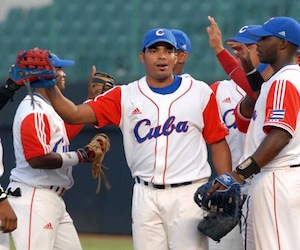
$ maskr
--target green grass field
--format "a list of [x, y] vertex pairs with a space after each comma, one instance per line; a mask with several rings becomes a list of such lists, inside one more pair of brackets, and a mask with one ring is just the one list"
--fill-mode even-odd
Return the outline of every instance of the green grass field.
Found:
[[[80, 235], [80, 239], [82, 244], [83, 250], [131, 250], [133, 249], [132, 238], [129, 236], [122, 236], [102, 235]], [[11, 243], [11, 250], [15, 250], [15, 249]]]
[[81, 243], [82, 241], [82, 246], [84, 250], [131, 250], [133, 249], [132, 238], [128, 236], [118, 236], [102, 235], [96, 236], [98, 235], [80, 235]]

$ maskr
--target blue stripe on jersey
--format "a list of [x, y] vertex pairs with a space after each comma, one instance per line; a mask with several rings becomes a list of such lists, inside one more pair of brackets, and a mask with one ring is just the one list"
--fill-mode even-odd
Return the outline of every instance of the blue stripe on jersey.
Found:
[[174, 75], [174, 80], [172, 84], [166, 87], [162, 88], [156, 88], [150, 87], [151, 90], [156, 93], [164, 95], [174, 93], [179, 87], [181, 83], [182, 79], [182, 78], [176, 75]]

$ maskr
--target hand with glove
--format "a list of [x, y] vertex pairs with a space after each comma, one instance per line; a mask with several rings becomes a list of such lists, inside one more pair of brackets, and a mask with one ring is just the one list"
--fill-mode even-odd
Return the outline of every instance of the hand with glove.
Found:
[[[19, 52], [16, 57], [16, 62], [11, 68], [9, 72], [9, 78], [15, 83], [20, 86], [25, 85], [23, 84], [29, 83], [34, 87], [54, 87], [56, 80], [55, 81], [56, 75], [55, 69], [50, 60], [50, 50], [31, 49], [29, 50], [24, 50]], [[35, 82], [39, 82], [39, 86], [34, 86]]]
[[209, 214], [201, 220], [198, 226], [198, 230], [209, 237], [216, 241], [218, 241], [228, 233], [239, 223], [242, 209], [243, 200], [241, 192], [241, 187], [244, 183], [246, 179], [259, 172], [260, 168], [256, 162], [251, 156], [237, 166], [235, 170], [229, 173], [226, 173], [217, 177], [212, 181], [205, 184], [198, 188], [194, 196], [194, 201]]
[[[197, 205], [209, 213], [199, 222], [198, 226], [198, 230], [205, 235], [206, 235], [216, 241], [218, 241], [228, 233], [238, 224], [240, 220], [242, 204], [241, 185], [228, 173], [219, 176], [212, 181], [205, 184], [198, 188], [194, 196], [194, 200]], [[217, 190], [209, 196], [208, 192], [217, 182], [222, 184], [226, 186], [226, 190]]]
[[79, 162], [92, 162], [92, 175], [94, 179], [98, 179], [98, 186], [96, 190], [96, 194], [100, 192], [101, 184], [101, 177], [104, 180], [106, 188], [110, 190], [111, 186], [106, 176], [103, 171], [103, 167], [102, 163], [105, 155], [106, 153], [110, 148], [110, 142], [109, 138], [106, 134], [102, 133], [100, 133], [93, 137], [89, 144], [87, 144], [84, 148], [80, 148], [77, 150], [77, 154], [79, 159]]
[[115, 86], [115, 79], [108, 74], [103, 72], [97, 72], [95, 66], [93, 66], [90, 76], [89, 84], [88, 99], [93, 99], [97, 96], [104, 93]]
[[56, 75], [55, 70], [53, 66], [49, 60], [49, 50], [29, 49], [31, 50], [23, 50], [17, 54], [15, 64], [11, 68], [9, 72], [9, 77], [6, 81], [6, 84], [0, 88], [0, 109], [2, 109], [9, 99], [13, 100], [12, 99], [16, 91], [22, 86], [26, 84], [32, 87], [37, 87], [37, 82], [42, 82], [43, 87], [55, 86], [55, 79]]

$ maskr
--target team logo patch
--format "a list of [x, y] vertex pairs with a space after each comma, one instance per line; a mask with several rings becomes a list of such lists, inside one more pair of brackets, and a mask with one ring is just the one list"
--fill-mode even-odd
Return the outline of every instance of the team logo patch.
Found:
[[268, 113], [267, 119], [272, 121], [273, 120], [283, 120], [285, 115], [285, 110], [270, 110]]

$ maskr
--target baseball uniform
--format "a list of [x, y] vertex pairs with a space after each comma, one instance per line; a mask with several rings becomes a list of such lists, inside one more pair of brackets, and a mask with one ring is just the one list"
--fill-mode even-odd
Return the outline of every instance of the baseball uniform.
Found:
[[[223, 121], [227, 127], [229, 131], [229, 135], [225, 137], [230, 148], [232, 159], [232, 164], [233, 170], [239, 162], [243, 152], [244, 143], [245, 139], [245, 134], [239, 131], [236, 124], [234, 112], [236, 106], [240, 101], [246, 95], [245, 91], [238, 86], [233, 80], [222, 80], [224, 81], [219, 81], [212, 84], [210, 86], [214, 92], [217, 100]], [[222, 238], [220, 242], [216, 242], [209, 238], [209, 250], [242, 250], [243, 248], [242, 236], [240, 230], [240, 225], [238, 225], [224, 237]]]
[[228, 134], [227, 130], [221, 120], [215, 97], [207, 84], [189, 77], [175, 77], [173, 84], [164, 88], [150, 88], [146, 81], [146, 76], [127, 85], [118, 86], [87, 104], [93, 108], [100, 127], [107, 125], [118, 125], [122, 132], [126, 159], [132, 176], [136, 182], [134, 186], [132, 202], [132, 228], [134, 245], [135, 249], [151, 250], [156, 249], [207, 249], [207, 238], [197, 231], [197, 226], [204, 213], [193, 200], [194, 193], [199, 186], [207, 182], [211, 174], [211, 168], [208, 162], [208, 155], [206, 143], [210, 144], [221, 140]]
[[297, 249], [300, 245], [299, 229], [300, 211], [300, 143], [300, 119], [299, 115], [300, 105], [300, 67], [297, 65], [287, 65], [282, 68], [267, 81], [262, 86], [259, 98], [257, 100], [252, 118], [246, 136], [244, 152], [242, 160], [244, 160], [255, 152], [269, 132], [272, 127], [280, 128], [288, 132], [292, 137], [289, 143], [279, 152], [275, 158], [262, 168], [260, 173], [254, 176], [249, 189], [247, 200], [243, 208], [243, 212], [246, 216], [246, 250], [263, 249]]
[[55, 152], [60, 153], [69, 151], [69, 139], [65, 125], [63, 121], [45, 98], [37, 93], [33, 93], [34, 105], [32, 107], [30, 95], [27, 95], [20, 104], [15, 115], [13, 125], [13, 140], [16, 162], [16, 167], [11, 170], [10, 181], [7, 189], [9, 202], [18, 216], [18, 228], [11, 233], [17, 250], [22, 250], [37, 249], [50, 250], [55, 249], [68, 250], [82, 249], [79, 239], [72, 220], [69, 214], [66, 210], [66, 206], [62, 198], [64, 191], [72, 187], [73, 183], [72, 170], [72, 166], [53, 169], [35, 169], [30, 166], [28, 162], [29, 159], [47, 154], [51, 152]]
[[[9, 250], [9, 235], [7, 234], [3, 234], [5, 233], [0, 232], [0, 250]], [[1, 139], [0, 137], [0, 177], [2, 176], [4, 172], [3, 159], [3, 149]], [[1, 188], [1, 183], [0, 186]]]

